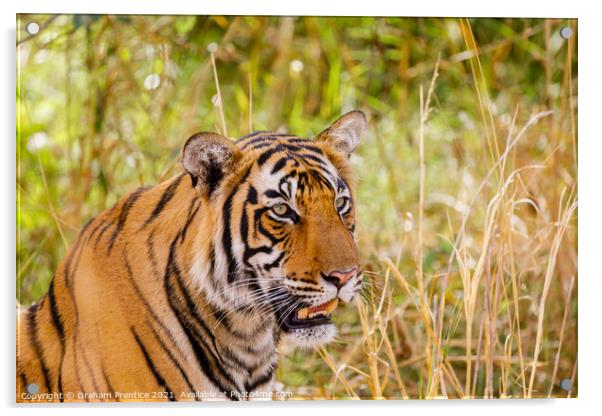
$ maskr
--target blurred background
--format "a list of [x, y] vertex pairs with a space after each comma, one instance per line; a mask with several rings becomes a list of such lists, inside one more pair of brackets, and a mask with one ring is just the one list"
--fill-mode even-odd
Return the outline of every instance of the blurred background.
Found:
[[[17, 300], [26, 305], [44, 296], [52, 275], [82, 225], [136, 186], [159, 183], [179, 172], [178, 154], [185, 140], [194, 132], [213, 129], [234, 139], [255, 130], [275, 130], [311, 138], [348, 109], [361, 109], [368, 115], [370, 128], [352, 161], [359, 178], [357, 236], [366, 271], [366, 285], [357, 304], [337, 310], [338, 341], [319, 351], [283, 351], [277, 385], [298, 398], [564, 397], [577, 395], [577, 24], [576, 20], [498, 19], [168, 16], [18, 15], [17, 158]], [[33, 36], [25, 28], [36, 21], [39, 31]]]

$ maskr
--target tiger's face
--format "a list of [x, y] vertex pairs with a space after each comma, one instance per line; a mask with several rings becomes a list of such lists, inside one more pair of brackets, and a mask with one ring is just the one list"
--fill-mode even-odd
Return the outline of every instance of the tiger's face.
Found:
[[237, 161], [230, 174], [223, 181], [220, 197], [216, 199], [216, 209], [221, 210], [223, 226], [217, 239], [223, 250], [223, 257], [218, 257], [215, 268], [221, 264], [226, 278], [221, 280], [220, 295], [229, 304], [248, 309], [252, 313], [271, 314], [290, 342], [303, 347], [314, 347], [329, 342], [337, 333], [330, 316], [340, 302], [350, 303], [361, 287], [362, 276], [357, 247], [354, 240], [355, 222], [354, 196], [349, 172], [348, 157], [355, 148], [365, 127], [365, 116], [359, 112], [352, 112], [344, 116], [313, 140], [265, 132], [254, 133], [239, 140], [235, 149], [228, 149]]
[[[282, 329], [301, 345], [313, 345], [329, 341], [334, 335], [334, 327], [330, 318], [339, 301], [350, 302], [361, 286], [361, 275], [357, 249], [353, 236], [355, 225], [354, 204], [351, 189], [324, 150], [307, 140], [275, 138], [271, 147], [257, 149], [256, 175], [248, 181], [248, 197], [241, 208], [241, 238], [239, 252], [243, 261], [243, 266], [259, 277], [258, 283], [271, 300], [274, 313]], [[272, 152], [271, 156], [261, 159], [262, 155]]]

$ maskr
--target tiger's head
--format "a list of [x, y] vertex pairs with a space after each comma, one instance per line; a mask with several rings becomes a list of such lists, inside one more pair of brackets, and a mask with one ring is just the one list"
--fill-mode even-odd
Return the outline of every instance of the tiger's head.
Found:
[[294, 136], [264, 132], [253, 133], [234, 142], [214, 133], [199, 133], [190, 138], [184, 146], [182, 162], [193, 183], [207, 198], [213, 224], [212, 238], [199, 239], [199, 245], [204, 245], [192, 271], [201, 288], [216, 307], [228, 310], [246, 311], [249, 315], [270, 315], [290, 341], [301, 347], [319, 346], [332, 340], [337, 332], [330, 317], [339, 302], [350, 302], [361, 288], [362, 276], [357, 247], [354, 240], [355, 214], [353, 181], [348, 160], [351, 153], [355, 150], [366, 127], [366, 118], [361, 111], [353, 111], [344, 115], [312, 140]]

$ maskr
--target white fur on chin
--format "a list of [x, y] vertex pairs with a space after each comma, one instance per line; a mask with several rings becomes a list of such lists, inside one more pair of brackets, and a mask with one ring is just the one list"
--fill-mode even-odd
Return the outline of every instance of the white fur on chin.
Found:
[[285, 341], [288, 345], [298, 347], [305, 349], [310, 349], [322, 346], [332, 341], [336, 335], [337, 330], [334, 324], [325, 324], [314, 327], [295, 329], [285, 334]]

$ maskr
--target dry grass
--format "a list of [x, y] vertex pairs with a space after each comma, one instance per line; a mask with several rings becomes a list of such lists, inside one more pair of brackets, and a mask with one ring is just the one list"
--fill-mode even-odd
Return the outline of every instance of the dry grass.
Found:
[[[576, 300], [573, 290], [576, 279], [576, 187], [563, 188], [559, 194], [553, 190], [536, 198], [527, 190], [531, 181], [547, 179], [544, 173], [556, 160], [555, 149], [540, 163], [526, 164], [517, 151], [522, 141], [532, 138], [532, 128], [552, 117], [561, 124], [570, 119], [570, 131], [567, 138], [575, 143], [576, 134], [572, 110], [566, 107], [564, 115], [546, 111], [532, 115], [522, 127], [515, 126], [518, 107], [504, 141], [498, 139], [500, 122], [496, 120], [482, 70], [477, 47], [468, 20], [461, 23], [467, 48], [476, 51], [470, 61], [490, 163], [482, 168], [485, 173], [478, 186], [468, 192], [469, 198], [459, 224], [454, 225], [448, 212], [449, 232], [441, 236], [452, 248], [447, 264], [425, 276], [423, 267], [425, 247], [425, 187], [428, 165], [425, 161], [425, 146], [429, 147], [428, 122], [440, 61], [436, 62], [426, 97], [421, 85], [420, 97], [417, 158], [419, 169], [417, 228], [404, 235], [400, 228], [400, 251], [397, 259], [381, 258], [382, 270], [377, 273], [368, 273], [369, 288], [366, 295], [356, 301], [361, 327], [360, 338], [336, 353], [322, 349], [319, 354], [333, 374], [327, 391], [302, 388], [299, 393], [304, 397], [359, 398], [448, 398], [571, 397], [575, 390], [576, 358], [564, 371], [564, 376], [571, 381], [571, 389], [559, 388], [558, 370], [568, 320]], [[402, 272], [400, 265], [404, 256], [413, 256], [414, 279]], [[525, 203], [536, 212], [537, 221], [526, 219], [516, 211]], [[553, 305], [553, 317], [547, 317], [546, 312], [552, 287], [556, 298], [564, 301]], [[564, 250], [563, 259], [572, 261], [565, 276], [558, 266], [559, 250]], [[517, 228], [523, 220], [533, 223], [528, 235]], [[549, 218], [543, 215], [540, 198], [547, 199]], [[411, 356], [402, 356], [408, 344]], [[475, 225], [468, 236], [467, 224]], [[345, 345], [352, 336], [342, 336]], [[567, 60], [566, 71], [570, 74], [570, 64]]]
[[[360, 299], [335, 314], [340, 333], [337, 341], [322, 350], [283, 353], [277, 377], [282, 389], [293, 392], [293, 398], [409, 398], [574, 397], [577, 393], [577, 155], [575, 38], [558, 44], [558, 28], [570, 24], [576, 34], [576, 22], [552, 20], [508, 21], [453, 19], [351, 19], [345, 24], [313, 18], [199, 18], [191, 26], [187, 17], [141, 17], [126, 24], [113, 16], [74, 27], [62, 16], [47, 23], [60, 35], [21, 42], [30, 57], [21, 83], [28, 87], [19, 95], [22, 145], [18, 177], [19, 201], [18, 298], [28, 302], [42, 295], [67, 245], [85, 219], [111, 205], [117, 197], [136, 186], [159, 182], [177, 171], [176, 156], [184, 138], [193, 131], [214, 129], [238, 137], [254, 129], [282, 129], [306, 136], [351, 106], [363, 109], [370, 118], [370, 130], [352, 162], [360, 175], [358, 198], [358, 242], [365, 261], [365, 284]], [[148, 92], [140, 87], [149, 68], [146, 49], [161, 50], [152, 63], [166, 69], [179, 65], [184, 75], [162, 74], [161, 88]], [[25, 140], [40, 130], [56, 141], [42, 150], [28, 150]], [[43, 100], [58, 113], [45, 119], [38, 103]], [[33, 57], [42, 49], [51, 60], [37, 66]], [[65, 77], [50, 75], [47, 70], [65, 64]], [[209, 41], [218, 45], [206, 54]]]

